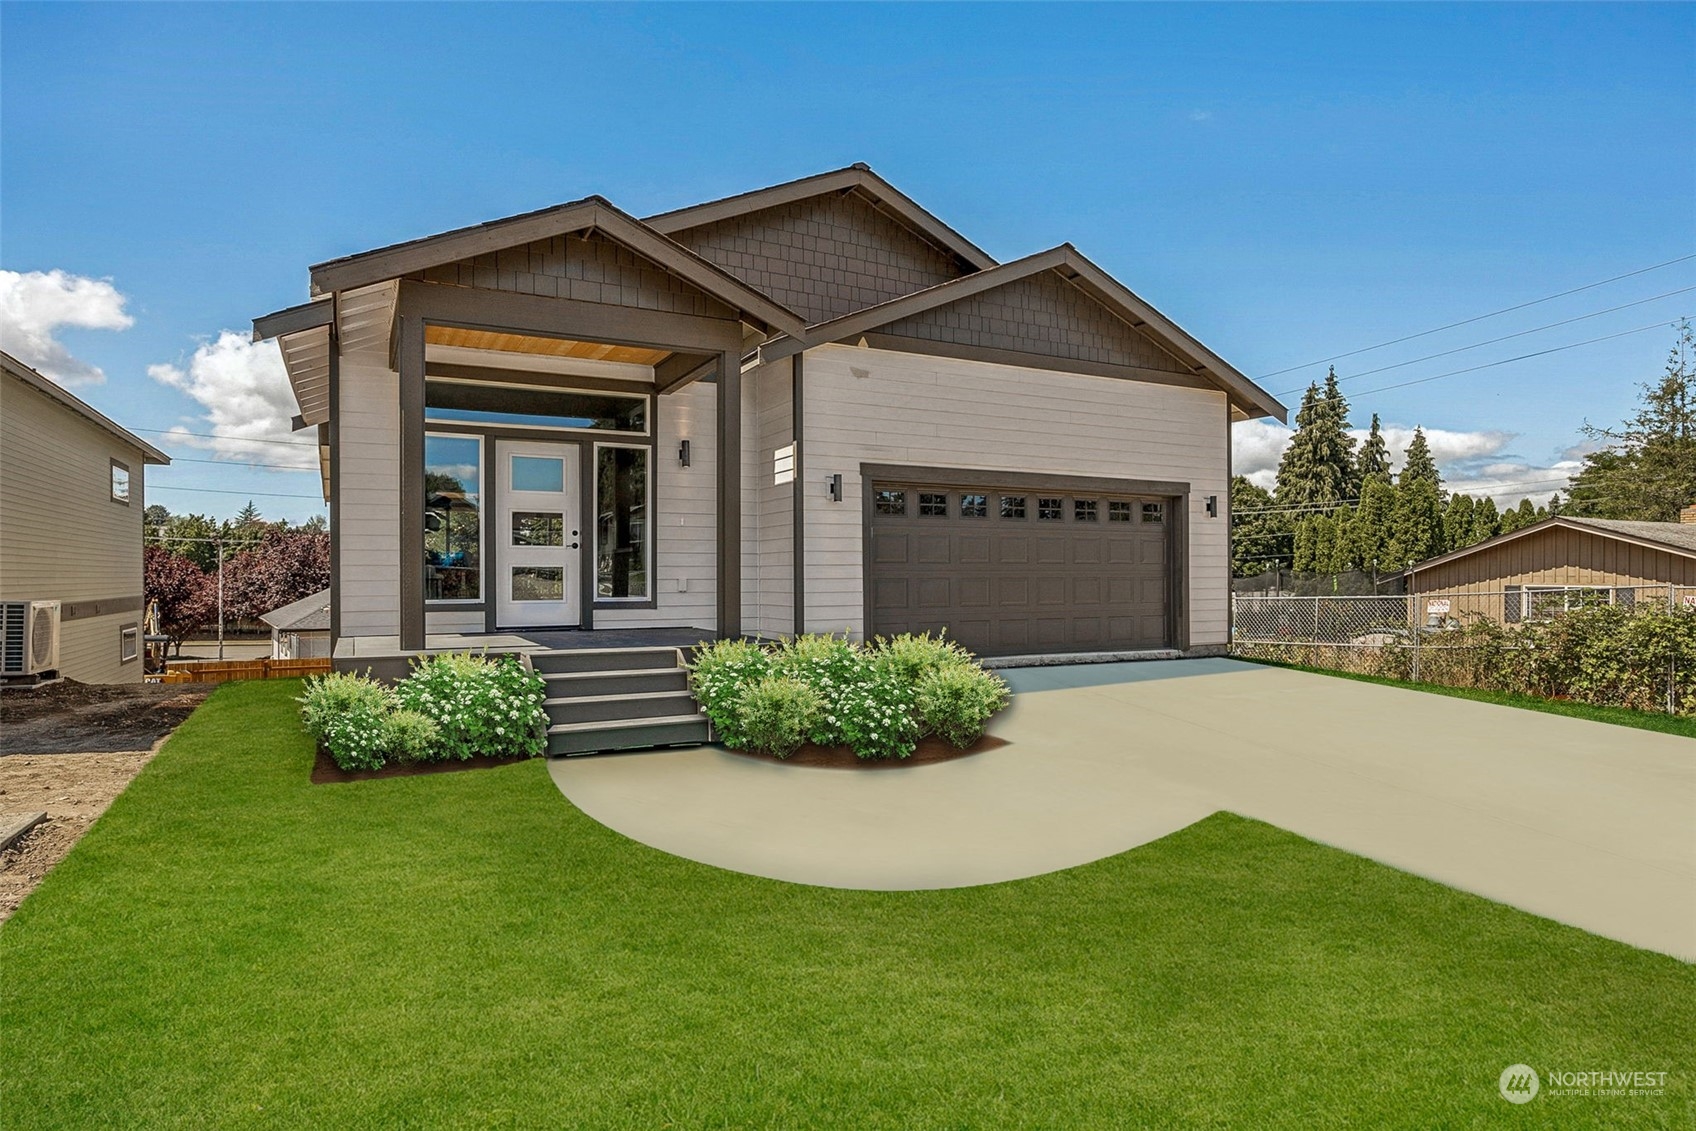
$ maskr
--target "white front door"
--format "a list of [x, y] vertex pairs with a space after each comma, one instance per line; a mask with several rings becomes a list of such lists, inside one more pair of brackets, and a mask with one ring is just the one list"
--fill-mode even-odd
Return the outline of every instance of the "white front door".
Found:
[[497, 624], [501, 627], [573, 626], [580, 623], [581, 570], [582, 566], [579, 476], [579, 444], [523, 441], [496, 441], [498, 480], [495, 539], [499, 549], [497, 587]]

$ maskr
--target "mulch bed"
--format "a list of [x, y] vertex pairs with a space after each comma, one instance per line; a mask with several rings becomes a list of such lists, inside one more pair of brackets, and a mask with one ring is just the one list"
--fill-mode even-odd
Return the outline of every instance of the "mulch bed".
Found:
[[934, 736], [921, 740], [912, 755], [905, 759], [861, 759], [847, 746], [821, 747], [809, 744], [801, 747], [786, 759], [779, 759], [767, 754], [743, 750], [730, 750], [735, 755], [768, 762], [817, 768], [853, 770], [884, 770], [946, 762], [1006, 746], [1007, 740], [986, 734], [969, 748], [959, 749]]
[[312, 784], [325, 784], [493, 768], [530, 760], [523, 757], [501, 757], [481, 756], [467, 760], [421, 763], [390, 762], [380, 769], [352, 771], [338, 767], [325, 749], [320, 746], [310, 777]]
[[211, 692], [211, 684], [147, 684], [93, 685], [63, 679], [31, 687], [9, 687], [0, 692], [0, 755], [144, 751], [172, 732]]

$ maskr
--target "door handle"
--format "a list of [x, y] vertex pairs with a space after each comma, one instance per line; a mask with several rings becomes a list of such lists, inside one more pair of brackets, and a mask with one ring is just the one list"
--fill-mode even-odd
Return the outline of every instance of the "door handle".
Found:
[[575, 549], [579, 548], [579, 542], [571, 542], [569, 548]]

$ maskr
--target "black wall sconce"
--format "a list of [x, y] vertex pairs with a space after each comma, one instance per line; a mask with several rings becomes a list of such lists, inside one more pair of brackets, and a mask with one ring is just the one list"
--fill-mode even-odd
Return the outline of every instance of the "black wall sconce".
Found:
[[1206, 512], [1209, 517], [1217, 518], [1218, 514], [1218, 503], [1216, 495], [1209, 495], [1206, 500]]
[[679, 451], [680, 466], [689, 467], [691, 462], [691, 442], [687, 439], [683, 439], [680, 444]]
[[827, 479], [827, 486], [831, 502], [841, 502], [843, 498], [842, 474], [834, 474]]

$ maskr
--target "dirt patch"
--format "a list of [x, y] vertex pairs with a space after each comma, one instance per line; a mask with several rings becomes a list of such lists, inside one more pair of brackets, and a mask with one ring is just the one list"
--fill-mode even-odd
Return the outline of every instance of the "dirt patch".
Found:
[[470, 759], [423, 763], [390, 762], [380, 769], [353, 771], [341, 769], [324, 749], [319, 748], [310, 777], [312, 784], [326, 784], [492, 768], [529, 760], [523, 757], [497, 757], [483, 756]]
[[963, 749], [957, 748], [934, 736], [921, 740], [912, 755], [905, 759], [861, 759], [847, 746], [822, 747], [809, 744], [801, 747], [786, 759], [778, 759], [770, 755], [743, 750], [730, 750], [733, 754], [758, 760], [818, 768], [857, 770], [884, 770], [945, 762], [999, 748], [1008, 744], [1007, 740], [986, 734], [970, 747]]
[[45, 811], [48, 817], [0, 855], [0, 921], [4, 921], [70, 849], [153, 756], [153, 750], [36, 755], [22, 754], [0, 759], [0, 813]]
[[200, 684], [156, 684], [88, 685], [68, 679], [33, 687], [11, 687], [0, 691], [0, 755], [130, 752], [148, 750], [178, 726], [205, 698], [212, 686]]

